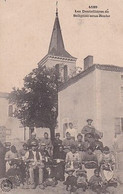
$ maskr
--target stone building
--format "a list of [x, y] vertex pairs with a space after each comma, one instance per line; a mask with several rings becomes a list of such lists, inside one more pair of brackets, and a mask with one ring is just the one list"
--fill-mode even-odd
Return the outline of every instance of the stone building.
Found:
[[58, 102], [58, 115], [59, 131], [64, 138], [64, 133], [67, 122], [73, 122], [75, 129], [76, 127], [77, 133], [81, 132], [82, 128], [86, 123], [87, 118], [93, 119], [93, 124], [99, 131], [103, 132], [103, 143], [109, 146], [113, 144], [115, 136], [123, 132], [123, 67], [120, 67], [111, 65], [107, 65], [93, 64], [93, 56], [89, 56], [84, 59], [84, 69], [81, 73], [70, 79], [61, 86], [59, 87]]
[[12, 142], [23, 141], [29, 137], [29, 130], [25, 131], [24, 132], [24, 128], [18, 119], [14, 117], [14, 108], [12, 104], [10, 104], [8, 99], [9, 93], [6, 93], [0, 92], [0, 140], [2, 143], [7, 142]]

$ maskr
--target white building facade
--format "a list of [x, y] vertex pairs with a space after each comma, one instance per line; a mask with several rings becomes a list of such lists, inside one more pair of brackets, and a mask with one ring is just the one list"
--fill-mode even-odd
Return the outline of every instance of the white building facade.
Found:
[[[62, 137], [64, 137], [65, 123], [72, 122], [78, 133], [82, 130], [83, 126], [86, 125], [86, 120], [89, 118], [93, 119], [93, 124], [99, 131], [103, 132], [103, 136], [102, 140], [104, 144], [109, 146], [113, 145], [115, 137], [123, 132], [123, 67], [109, 65], [89, 64], [87, 66], [85, 62], [86, 67], [84, 71], [76, 76], [72, 78], [65, 83], [59, 88], [58, 101], [58, 122], [59, 126], [58, 129]], [[92, 57], [91, 55], [87, 57], [88, 63]]]

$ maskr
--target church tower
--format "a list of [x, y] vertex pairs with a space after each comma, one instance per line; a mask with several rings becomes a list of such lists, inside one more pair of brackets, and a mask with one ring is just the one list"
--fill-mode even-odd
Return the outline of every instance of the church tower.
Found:
[[56, 15], [55, 20], [51, 37], [49, 48], [47, 55], [42, 59], [41, 60], [38, 64], [38, 66], [45, 66], [50, 68], [55, 67], [57, 67], [61, 77], [65, 79], [65, 77], [71, 77], [73, 73], [74, 71], [75, 73], [76, 62], [76, 58], [70, 55], [65, 49], [64, 43], [61, 31], [61, 29], [59, 21], [58, 12], [58, 8], [56, 8]]

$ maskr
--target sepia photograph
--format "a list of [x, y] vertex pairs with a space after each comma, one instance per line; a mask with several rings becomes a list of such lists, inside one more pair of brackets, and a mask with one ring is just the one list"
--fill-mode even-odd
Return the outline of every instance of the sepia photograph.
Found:
[[0, 0], [0, 69], [1, 73], [0, 80], [0, 194], [8, 193], [11, 194], [82, 194], [123, 194], [123, 21], [123, 0], [92, 0], [28, 0]]

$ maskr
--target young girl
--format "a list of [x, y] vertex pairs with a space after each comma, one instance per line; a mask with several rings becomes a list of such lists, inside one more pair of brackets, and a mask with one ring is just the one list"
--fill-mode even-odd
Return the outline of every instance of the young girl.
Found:
[[77, 178], [77, 189], [82, 188], [84, 192], [85, 190], [86, 192], [86, 190], [88, 186], [87, 173], [85, 170], [79, 169], [81, 170], [77, 170], [76, 172]]
[[68, 168], [66, 171], [66, 172], [68, 175], [68, 177], [67, 177], [65, 182], [64, 183], [66, 186], [66, 190], [69, 191], [71, 192], [69, 193], [76, 191], [77, 187], [77, 177], [76, 177], [73, 175], [74, 169]]

